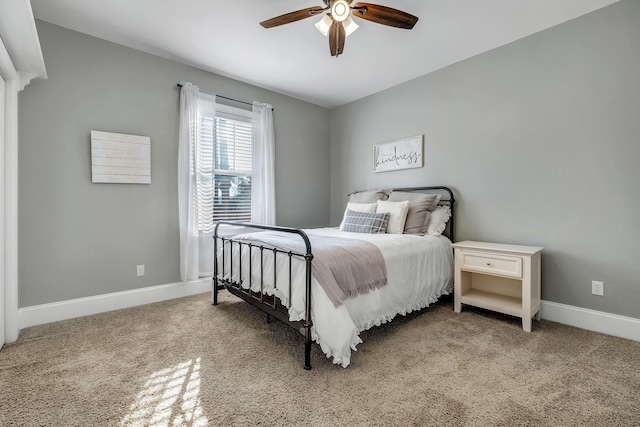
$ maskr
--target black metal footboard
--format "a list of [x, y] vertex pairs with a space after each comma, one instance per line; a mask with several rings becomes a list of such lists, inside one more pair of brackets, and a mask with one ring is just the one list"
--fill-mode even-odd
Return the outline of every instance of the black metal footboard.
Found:
[[[310, 240], [304, 231], [293, 228], [221, 221], [216, 224], [214, 232], [214, 268], [212, 301], [214, 306], [218, 304], [218, 290], [223, 288], [272, 316], [302, 331], [305, 338], [305, 354], [304, 369], [311, 369], [310, 357], [311, 343], [311, 276], [313, 255]], [[302, 291], [295, 288], [292, 282], [292, 259], [299, 258], [305, 261], [305, 306], [304, 321], [290, 321], [287, 309], [275, 295], [267, 295], [264, 291], [265, 278], [264, 273], [265, 254], [272, 254], [273, 268], [273, 285], [275, 289], [278, 280], [276, 264], [277, 257], [285, 257], [288, 263], [289, 273], [288, 300], [291, 305], [293, 293]], [[224, 237], [219, 235], [219, 229], [220, 225], [225, 225], [298, 234], [304, 242], [306, 247], [306, 253], [300, 253], [278, 249], [251, 242], [237, 240], [232, 237]], [[243, 277], [243, 251], [248, 254], [246, 262], [248, 262], [248, 277]], [[260, 290], [252, 290], [254, 284], [253, 273], [255, 268], [259, 268], [258, 282]], [[253, 254], [259, 254], [259, 266], [253, 266]], [[237, 258], [234, 258], [234, 249], [237, 250]], [[233, 272], [236, 265], [237, 271]]]

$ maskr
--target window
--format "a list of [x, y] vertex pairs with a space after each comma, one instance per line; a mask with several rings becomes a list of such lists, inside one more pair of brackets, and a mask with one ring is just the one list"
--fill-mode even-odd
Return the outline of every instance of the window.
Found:
[[252, 131], [251, 112], [231, 107], [215, 104], [215, 118], [212, 109], [205, 102], [200, 104], [200, 141], [198, 153], [199, 166], [197, 170], [199, 187], [198, 200], [199, 220], [198, 229], [202, 232], [212, 232], [216, 221], [225, 220], [239, 222], [251, 222], [252, 150]]

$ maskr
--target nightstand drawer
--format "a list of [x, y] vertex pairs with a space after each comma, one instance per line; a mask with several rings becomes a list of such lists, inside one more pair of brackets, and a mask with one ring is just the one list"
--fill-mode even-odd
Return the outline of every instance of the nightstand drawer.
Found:
[[463, 260], [461, 268], [464, 270], [473, 271], [484, 273], [496, 274], [518, 278], [522, 277], [522, 257], [497, 255], [478, 252], [462, 251]]

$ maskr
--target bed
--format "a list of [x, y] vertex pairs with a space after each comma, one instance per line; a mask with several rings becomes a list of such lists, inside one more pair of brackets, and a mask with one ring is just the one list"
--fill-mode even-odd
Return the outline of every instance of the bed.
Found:
[[[300, 229], [221, 221], [216, 225], [214, 233], [214, 268], [212, 302], [218, 304], [218, 291], [224, 289], [266, 312], [268, 316], [276, 318], [300, 330], [305, 338], [304, 369], [311, 369], [310, 356], [312, 342], [316, 342], [327, 357], [340, 366], [346, 367], [350, 364], [352, 352], [361, 341], [359, 333], [370, 328], [390, 321], [399, 314], [403, 315], [426, 307], [451, 291], [453, 282], [453, 256], [451, 246], [454, 227], [454, 196], [450, 188], [440, 186], [364, 191], [350, 194], [342, 223], [338, 228]], [[224, 236], [224, 227], [243, 227], [253, 232]]]

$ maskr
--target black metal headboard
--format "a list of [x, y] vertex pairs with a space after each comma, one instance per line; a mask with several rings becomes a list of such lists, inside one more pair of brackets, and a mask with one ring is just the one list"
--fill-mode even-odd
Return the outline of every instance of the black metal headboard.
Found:
[[439, 194], [443, 197], [440, 200], [439, 205], [448, 205], [451, 211], [451, 216], [443, 233], [446, 236], [453, 242], [455, 242], [454, 238], [455, 212], [455, 200], [453, 192], [451, 189], [445, 186], [428, 186], [426, 187], [394, 188], [390, 190], [397, 191], [403, 191], [430, 194]]

